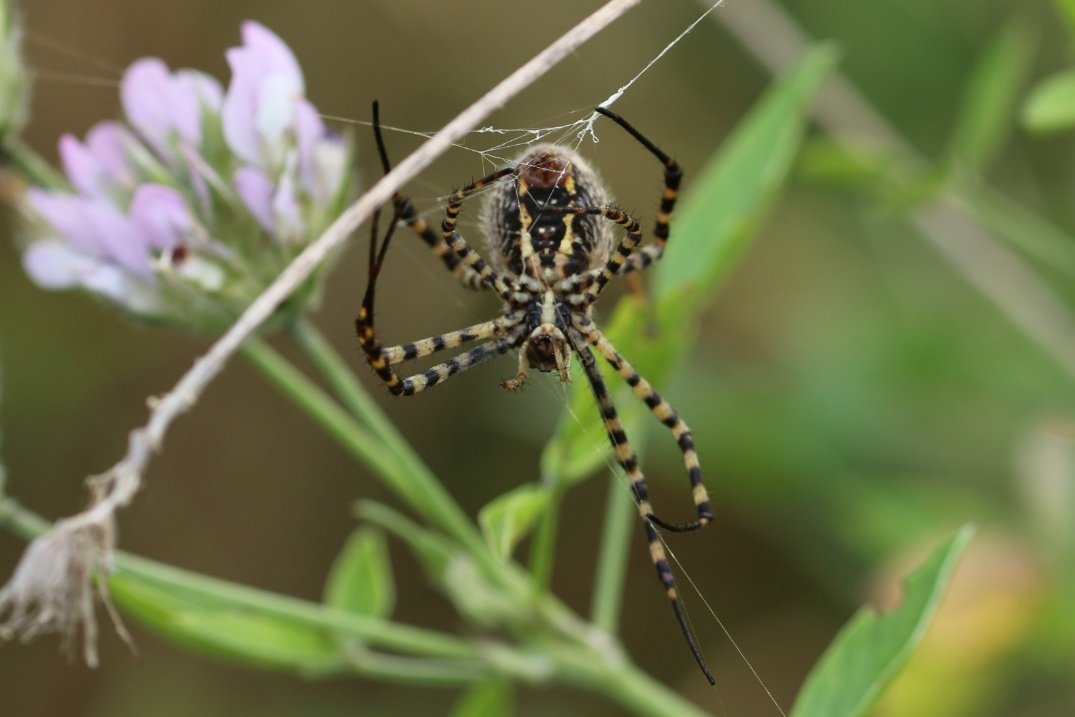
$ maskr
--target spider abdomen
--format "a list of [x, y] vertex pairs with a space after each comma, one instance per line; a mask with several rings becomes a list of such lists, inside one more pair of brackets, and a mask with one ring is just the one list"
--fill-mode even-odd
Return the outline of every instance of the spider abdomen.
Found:
[[483, 208], [482, 217], [494, 266], [501, 271], [519, 276], [523, 274], [547, 283], [602, 266], [611, 252], [612, 236], [607, 223], [594, 216], [563, 213], [563, 208], [602, 207], [609, 203], [609, 196], [595, 170], [578, 153], [553, 145], [539, 145], [516, 158], [517, 172], [512, 181], [501, 182], [490, 190]]

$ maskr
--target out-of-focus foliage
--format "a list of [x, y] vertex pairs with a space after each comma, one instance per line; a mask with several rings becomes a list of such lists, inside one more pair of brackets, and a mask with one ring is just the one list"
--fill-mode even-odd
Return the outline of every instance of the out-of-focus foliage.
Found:
[[[882, 699], [878, 713], [924, 717], [1033, 717], [1070, 712], [1075, 659], [1072, 377], [925, 244], [906, 219], [935, 201], [953, 202], [1030, 267], [1067, 312], [1075, 305], [1075, 132], [1075, 94], [1064, 88], [1075, 43], [1075, 4], [857, 2], [788, 0], [781, 4], [810, 35], [838, 43], [842, 71], [907, 142], [913, 154], [859, 136], [850, 144], [811, 130], [790, 184], [696, 326], [661, 345], [673, 355], [695, 342], [662, 391], [693, 428], [719, 519], [707, 532], [675, 538], [674, 551], [786, 709], [840, 625], [969, 519], [980, 526], [919, 649]], [[123, 544], [166, 561], [317, 600], [334, 554], [355, 528], [347, 507], [355, 497], [394, 501], [263, 385], [238, 368], [229, 371], [200, 406], [213, 420], [186, 419], [155, 466], [146, 501], [123, 519]], [[0, 280], [0, 315], [6, 383], [3, 429], [12, 490], [47, 515], [70, 513], [80, 477], [112, 461], [122, 449], [122, 429], [142, 419], [144, 399], [168, 384], [198, 350], [189, 340], [137, 330], [72, 297], [43, 297], [27, 285], [5, 241]], [[336, 22], [312, 25], [302, 8], [265, 6], [259, 19], [283, 32], [308, 71], [310, 96], [327, 113], [362, 119], [373, 96], [392, 109], [393, 126], [434, 129], [575, 17], [577, 3], [528, 5], [525, 34], [517, 7], [492, 5], [434, 13], [395, 3], [331, 5]], [[14, 686], [5, 703], [21, 715], [142, 716], [150, 703], [158, 716], [233, 712], [279, 717], [398, 714], [503, 714], [512, 709], [508, 690], [483, 678], [467, 690], [403, 690], [358, 680], [312, 682], [207, 663], [141, 632], [136, 638], [145, 658], [134, 666], [116, 642], [104, 639], [102, 672], [86, 676], [59, 663], [52, 645], [0, 649], [0, 668]], [[515, 367], [509, 362], [468, 374], [412, 402], [383, 404], [470, 515], [519, 485], [537, 481], [538, 454], [565, 403], [564, 393], [536, 379], [526, 395], [504, 397], [495, 384]], [[727, 33], [702, 24], [627, 92], [616, 108], [686, 165], [685, 195], [701, 187], [702, 163], [759, 98], [769, 79]], [[206, 66], [250, 8], [193, 3], [80, 7], [40, 0], [27, 5], [29, 30], [118, 67], [145, 53], [161, 55], [173, 66]], [[772, 707], [688, 587], [684, 591], [701, 642], [717, 672], [719, 694], [702, 694], [635, 537], [621, 632], [628, 653], [665, 684], [728, 714], [766, 714]], [[394, 619], [448, 630], [503, 608], [466, 554], [417, 522], [367, 504], [360, 517], [389, 533], [396, 592]], [[600, 101], [698, 14], [691, 3], [650, 2], [495, 118], [497, 126], [525, 126]], [[382, 304], [391, 336], [402, 341], [487, 318], [492, 306], [457, 290], [422, 249], [400, 241]], [[28, 140], [41, 149], [113, 111], [112, 90], [58, 80], [57, 65], [81, 76], [103, 73], [83, 59], [67, 64], [30, 42], [42, 79]], [[573, 606], [588, 602], [605, 492], [580, 481], [563, 496], [562, 536], [551, 584]], [[217, 653], [292, 670], [332, 670], [342, 646], [373, 645], [366, 631], [327, 641], [312, 623], [294, 632], [240, 626]], [[660, 169], [611, 126], [587, 152], [627, 209], [652, 221]], [[342, 258], [318, 321], [344, 351], [361, 288], [362, 248]], [[689, 509], [679, 456], [654, 424], [645, 442], [647, 474], [657, 501]], [[407, 190], [436, 219], [436, 197], [488, 168], [460, 149]], [[571, 691], [521, 689], [513, 709], [519, 715], [623, 714]], [[602, 327], [645, 337], [647, 306], [629, 296]], [[159, 588], [152, 598], [175, 602], [160, 624], [190, 613], [192, 596]], [[456, 61], [459, 38], [481, 27], [482, 58]], [[281, 662], [274, 646], [291, 641], [304, 664]], [[231, 623], [228, 606], [195, 604], [193, 610], [214, 609], [223, 627]], [[340, 609], [333, 629], [364, 616]], [[521, 534], [514, 528], [494, 531], [505, 546]], [[391, 135], [394, 152], [413, 146], [405, 135]], [[210, 467], [204, 456], [218, 449], [228, 457]], [[41, 682], [66, 685], [42, 695]], [[475, 224], [462, 229], [480, 246]], [[430, 581], [447, 596], [430, 599]]]
[[964, 529], [936, 550], [932, 556], [907, 579], [905, 593], [898, 609], [886, 615], [879, 615], [872, 609], [863, 609], [843, 629], [807, 680], [795, 704], [791, 717], [826, 717], [832, 715], [855, 717], [865, 714], [906, 662], [925, 633], [959, 557], [971, 536], [972, 530]]

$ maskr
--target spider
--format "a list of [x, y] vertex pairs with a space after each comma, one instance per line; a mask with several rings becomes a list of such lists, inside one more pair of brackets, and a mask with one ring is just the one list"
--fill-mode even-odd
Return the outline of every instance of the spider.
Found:
[[[683, 175], [679, 165], [620, 116], [600, 106], [595, 110], [625, 130], [663, 164], [664, 187], [651, 243], [641, 246], [640, 222], [613, 204], [595, 169], [574, 151], [546, 143], [524, 151], [512, 164], [450, 193], [439, 233], [418, 215], [409, 199], [398, 193], [393, 196], [394, 221], [377, 249], [375, 221], [370, 245], [368, 286], [355, 323], [357, 335], [371, 367], [393, 395], [412, 396], [440, 384], [463, 371], [513, 349], [519, 349], [518, 372], [501, 386], [512, 391], [526, 383], [530, 370], [556, 373], [562, 382], [568, 382], [572, 355], [577, 356], [595, 397], [618, 463], [625, 470], [642, 520], [652, 560], [694, 659], [711, 685], [715, 683], [689, 625], [657, 528], [683, 533], [708, 525], [713, 516], [690, 429], [674, 410], [614, 347], [592, 320], [592, 306], [613, 277], [646, 268], [662, 256], [669, 234], [669, 223]], [[401, 222], [411, 228], [465, 287], [494, 291], [503, 302], [503, 313], [497, 318], [454, 331], [390, 347], [383, 346], [374, 327], [374, 291], [394, 229]], [[592, 351], [606, 360], [661, 422], [671, 430], [682, 453], [698, 517], [687, 524], [671, 524], [654, 514], [638, 459], [626, 435]], [[464, 200], [487, 187], [481, 217], [492, 262], [487, 264], [456, 230]], [[484, 342], [420, 373], [403, 377], [396, 371], [400, 364], [474, 341]], [[383, 169], [390, 170], [375, 101], [373, 108], [373, 127]], [[614, 243], [613, 226], [622, 227], [623, 237]]]

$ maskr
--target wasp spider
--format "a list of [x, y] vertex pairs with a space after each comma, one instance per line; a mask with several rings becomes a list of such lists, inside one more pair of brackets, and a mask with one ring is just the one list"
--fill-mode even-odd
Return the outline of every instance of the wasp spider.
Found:
[[[602, 107], [596, 110], [624, 129], [660, 161], [664, 169], [664, 188], [651, 243], [642, 246], [639, 221], [613, 205], [594, 168], [575, 152], [548, 143], [528, 149], [512, 164], [451, 193], [439, 232], [427, 224], [402, 194], [393, 196], [395, 220], [377, 249], [375, 228], [370, 247], [369, 282], [356, 322], [357, 334], [371, 367], [394, 395], [413, 396], [489, 359], [518, 348], [518, 373], [501, 384], [511, 391], [523, 386], [531, 369], [555, 373], [567, 383], [572, 354], [578, 357], [603, 417], [616, 458], [628, 476], [648, 540], [651, 557], [692, 654], [708, 680], [714, 682], [687, 621], [657, 528], [683, 533], [707, 525], [713, 517], [690, 430], [676, 412], [611, 344], [591, 318], [592, 306], [613, 277], [645, 268], [661, 257], [669, 236], [669, 223], [683, 173], [678, 164], [622, 118]], [[505, 304], [501, 316], [462, 329], [394, 346], [384, 347], [374, 327], [375, 286], [394, 227], [401, 222], [409, 226], [467, 288], [493, 290]], [[637, 457], [625, 433], [595, 359], [594, 351], [607, 361], [674, 436], [681, 451], [692, 490], [698, 519], [683, 525], [669, 523], [654, 514]], [[481, 217], [492, 263], [486, 263], [456, 229], [464, 200], [487, 187]], [[483, 343], [419, 373], [404, 377], [396, 371], [400, 364], [474, 341]], [[390, 169], [374, 104], [374, 129], [385, 172]], [[617, 243], [612, 233], [617, 225], [624, 233]]]

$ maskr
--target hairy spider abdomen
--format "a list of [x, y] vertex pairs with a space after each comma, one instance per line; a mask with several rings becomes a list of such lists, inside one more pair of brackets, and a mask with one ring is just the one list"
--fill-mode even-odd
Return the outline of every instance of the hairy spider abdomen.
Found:
[[584, 272], [602, 265], [608, 258], [613, 242], [609, 225], [598, 217], [563, 213], [565, 208], [605, 206], [611, 201], [596, 171], [574, 151], [553, 145], [539, 145], [516, 158], [517, 173], [513, 181], [501, 182], [490, 189], [482, 211], [482, 217], [494, 265], [498, 270], [516, 275], [528, 275], [545, 283]]

